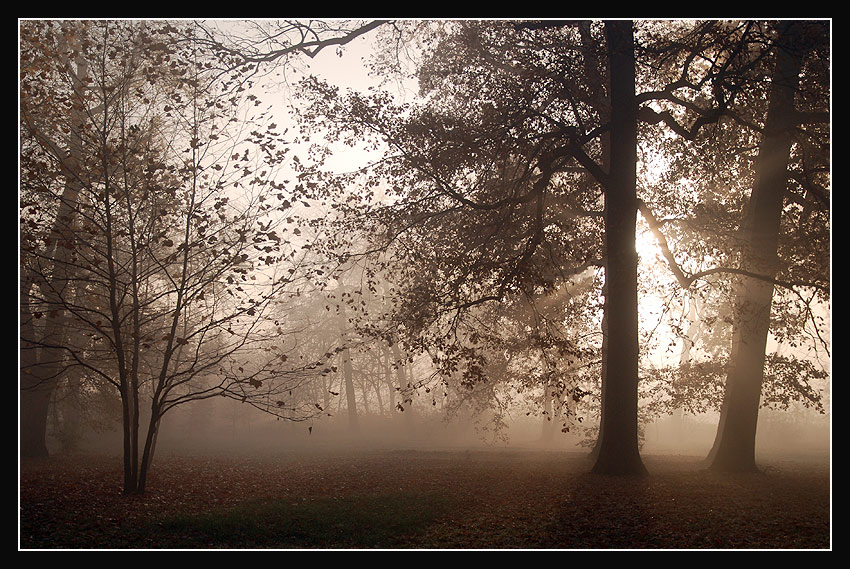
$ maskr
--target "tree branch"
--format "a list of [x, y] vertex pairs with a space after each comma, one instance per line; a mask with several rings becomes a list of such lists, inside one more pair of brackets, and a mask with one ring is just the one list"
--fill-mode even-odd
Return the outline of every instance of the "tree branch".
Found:
[[671, 271], [682, 289], [688, 289], [695, 281], [714, 274], [736, 274], [768, 282], [781, 287], [791, 289], [798, 287], [809, 287], [829, 294], [829, 286], [813, 281], [787, 281], [743, 269], [731, 267], [716, 267], [698, 272], [687, 276], [678, 264], [669, 247], [666, 238], [660, 229], [660, 225], [648, 207], [642, 200], [638, 200], [638, 208], [646, 221], [658, 243]]

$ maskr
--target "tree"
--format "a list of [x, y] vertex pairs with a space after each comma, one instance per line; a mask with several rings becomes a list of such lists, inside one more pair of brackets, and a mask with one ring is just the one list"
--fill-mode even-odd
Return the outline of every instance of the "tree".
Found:
[[[40, 241], [44, 249], [42, 265], [54, 284], [51, 290], [46, 281], [38, 285], [32, 272], [38, 269], [25, 261], [21, 268], [21, 323], [23, 335], [32, 338], [37, 331], [35, 321], [42, 313], [32, 314], [26, 299], [35, 286], [39, 286], [48, 298], [56, 290], [63, 290], [68, 277], [68, 260], [73, 236], [66, 227], [73, 222], [75, 208], [80, 190], [79, 180], [72, 174], [63, 176], [64, 186], [59, 186], [51, 179], [43, 181], [45, 186], [59, 194], [53, 209], [41, 208], [34, 195], [26, 192], [29, 181], [26, 176], [40, 177], [41, 172], [54, 170], [51, 155], [60, 157], [70, 174], [81, 161], [82, 125], [85, 120], [84, 92], [89, 79], [88, 65], [84, 58], [75, 54], [75, 39], [46, 25], [34, 25], [23, 28], [21, 56], [22, 77], [22, 131], [32, 133], [32, 137], [22, 136], [22, 164], [31, 164], [32, 168], [22, 173], [22, 209], [29, 205], [32, 216], [22, 224], [21, 242], [23, 247], [33, 246]], [[24, 344], [21, 359], [22, 394], [21, 453], [25, 456], [47, 456], [45, 438], [49, 400], [58, 377], [58, 366], [62, 357], [60, 351], [48, 345], [41, 349]], [[57, 313], [54, 318], [46, 320], [38, 332], [49, 342], [61, 340], [65, 333], [65, 320]], [[43, 52], [52, 48], [58, 56], [53, 60], [43, 57]], [[29, 111], [36, 108], [42, 109], [38, 120]], [[41, 77], [44, 82], [29, 82], [27, 77]], [[60, 136], [60, 141], [50, 138], [54, 133]], [[44, 233], [42, 223], [51, 229]]]
[[[707, 22], [674, 43], [685, 46], [681, 78], [670, 85], [692, 85], [697, 96], [688, 99], [665, 91], [654, 95], [656, 101], [674, 107], [661, 110], [643, 107], [642, 117], [651, 124], [662, 123], [678, 136], [674, 139], [662, 135], [662, 152], [675, 157], [670, 174], [659, 183], [663, 190], [652, 197], [655, 207], [663, 208], [667, 219], [662, 223], [644, 202], [640, 209], [654, 233], [679, 285], [690, 294], [700, 296], [721, 285], [732, 300], [729, 321], [735, 323], [731, 354], [715, 353], [713, 365], [699, 361], [698, 366], [707, 379], [730, 373], [717, 443], [728, 424], [737, 425], [724, 444], [741, 449], [729, 453], [750, 458], [725, 459], [719, 469], [754, 469], [755, 427], [763, 378], [770, 386], [771, 397], [763, 404], [784, 404], [795, 398], [818, 407], [818, 397], [810, 383], [824, 378], [807, 360], [765, 355], [769, 330], [777, 340], [799, 345], [810, 332], [817, 343], [824, 344], [817, 309], [828, 302], [828, 195], [828, 167], [822, 126], [828, 118], [824, 54], [806, 58], [806, 53], [823, 46], [826, 35], [822, 22], [781, 22], [779, 38], [774, 34], [775, 23], [747, 22]], [[684, 183], [695, 189], [685, 209], [665, 199], [668, 185]], [[690, 67], [700, 60], [711, 62], [701, 84], [688, 80]], [[692, 389], [691, 397], [706, 394], [713, 401], [712, 380], [705, 382], [710, 390]], [[677, 241], [678, 261], [667, 242], [672, 234]], [[797, 368], [797, 379], [790, 381], [783, 369]], [[696, 114], [690, 127], [683, 126], [681, 116]], [[693, 383], [690, 366], [685, 366], [681, 378]], [[798, 81], [805, 81], [805, 89], [797, 89]], [[707, 285], [696, 291], [697, 280]], [[751, 150], [761, 148], [757, 159]]]
[[[599, 105], [588, 104], [602, 85], [582, 83], [583, 65], [597, 65], [596, 46], [582, 43], [581, 27], [568, 24], [498, 23], [470, 24], [451, 22], [420, 68], [420, 86], [433, 94], [424, 106], [397, 108], [381, 94], [368, 98], [350, 94], [342, 100], [333, 89], [314, 82], [303, 87], [315, 103], [306, 117], [336, 137], [351, 142], [374, 135], [396, 153], [374, 164], [373, 177], [364, 187], [386, 187], [385, 181], [401, 189], [382, 205], [368, 196], [363, 207], [372, 223], [379, 214], [379, 230], [398, 252], [415, 251], [416, 261], [405, 266], [395, 280], [403, 284], [397, 317], [410, 330], [431, 331], [417, 342], [445, 358], [447, 372], [468, 356], [467, 374], [484, 381], [486, 368], [475, 354], [475, 330], [461, 330], [465, 317], [473, 323], [475, 308], [487, 302], [504, 302], [514, 295], [537, 297], [601, 260], [598, 222], [604, 213], [594, 209], [602, 193], [606, 193], [605, 220], [609, 290], [605, 299], [616, 304], [606, 314], [626, 319], [605, 340], [623, 348], [622, 368], [616, 363], [607, 398], [611, 418], [618, 416], [606, 429], [607, 447], [599, 471], [640, 472], [643, 466], [637, 453], [636, 426], [637, 347], [634, 233], [637, 106], [634, 91], [634, 57], [630, 32], [620, 32], [621, 23], [611, 23], [612, 40], [622, 41], [625, 49], [611, 48], [611, 61], [618, 67], [611, 79], [619, 93], [610, 127], [599, 114]], [[610, 172], [604, 169], [602, 134], [611, 130]], [[469, 348], [455, 344], [473, 338]]]
[[[613, 32], [626, 23], [528, 22], [445, 22], [421, 36], [425, 55], [419, 66], [420, 86], [428, 101], [421, 106], [395, 106], [385, 95], [340, 97], [334, 90], [314, 83], [304, 87], [316, 103], [307, 117], [351, 145], [373, 136], [395, 153], [373, 165], [374, 177], [364, 182], [367, 197], [362, 212], [370, 224], [381, 215], [378, 227], [395, 250], [416, 261], [401, 268], [397, 281], [403, 283], [397, 318], [412, 330], [431, 330], [418, 341], [456, 359], [473, 352], [449, 346], [462, 338], [461, 324], [481, 303], [505, 301], [522, 292], [538, 299], [587, 265], [612, 263], [603, 294], [606, 302], [624, 302], [625, 311], [606, 306], [603, 318], [602, 380], [610, 386], [608, 353], [618, 354], [613, 373], [628, 379], [610, 400], [626, 405], [629, 413], [607, 413], [608, 418], [629, 416], [618, 428], [629, 443], [612, 454], [623, 458], [622, 469], [641, 472], [633, 445], [634, 342], [618, 335], [634, 329], [630, 321], [611, 330], [609, 319], [633, 314], [633, 288], [607, 291], [617, 266], [631, 274], [631, 254], [634, 230], [632, 206], [638, 207], [656, 232], [659, 225], [646, 199], [659, 208], [690, 207], [688, 188], [657, 184], [659, 191], [638, 202], [636, 191], [624, 195], [622, 188], [633, 188], [634, 148], [649, 148], [654, 125], [663, 125], [661, 155], [673, 160], [680, 151], [674, 145], [692, 145], [708, 169], [704, 186], [730, 179], [746, 184], [747, 134], [735, 138], [737, 122], [749, 133], [763, 102], [760, 75], [767, 53], [762, 22], [707, 22], [688, 23], [642, 22], [640, 46], [610, 54], [608, 58], [598, 56], [594, 40], [600, 29]], [[710, 189], [716, 200], [691, 207], [705, 228], [720, 236], [735, 223], [736, 209], [744, 205], [743, 193], [726, 193], [720, 184]], [[683, 288], [722, 274], [758, 276], [731, 263], [683, 273], [666, 243], [663, 250]], [[692, 237], [693, 263], [734, 258], [736, 245], [728, 241], [702, 243]], [[582, 226], [575, 220], [598, 221], [599, 188], [606, 198], [605, 244], [612, 249], [600, 254], [600, 226]], [[621, 82], [632, 85], [617, 104], [600, 95]], [[630, 348], [614, 351], [607, 344], [615, 336]], [[374, 198], [382, 191], [390, 196], [382, 203]], [[405, 190], [398, 192], [383, 189], [389, 183]], [[731, 145], [723, 150], [711, 141], [720, 140]], [[632, 118], [645, 124], [633, 129]], [[609, 464], [599, 470], [617, 470]], [[814, 187], [810, 195], [823, 195]]]
[[770, 316], [776, 275], [779, 269], [777, 255], [782, 214], [789, 178], [788, 168], [793, 139], [793, 132], [800, 120], [795, 103], [795, 96], [806, 55], [822, 41], [821, 25], [784, 21], [777, 26], [775, 61], [762, 139], [756, 166], [756, 175], [746, 217], [742, 229], [745, 243], [741, 268], [758, 277], [742, 276], [738, 286], [735, 310], [735, 325], [731, 355], [732, 363], [728, 376], [716, 441], [709, 455], [712, 470], [739, 471], [755, 470], [755, 439], [765, 362], [765, 352], [770, 326]]
[[[178, 35], [170, 24], [156, 25], [104, 21], [61, 29], [57, 42], [74, 38], [77, 69], [89, 69], [89, 79], [74, 92], [71, 132], [77, 132], [78, 148], [69, 154], [53, 141], [63, 130], [50, 128], [53, 117], [35, 104], [45, 88], [37, 65], [52, 52], [48, 42], [30, 44], [33, 66], [29, 66], [22, 115], [27, 159], [24, 163], [24, 225], [55, 211], [56, 235], [46, 236], [47, 248], [31, 234], [22, 239], [26, 276], [23, 300], [22, 341], [27, 356], [22, 358], [24, 377], [39, 378], [23, 388], [54, 387], [58, 375], [81, 368], [111, 384], [121, 395], [124, 439], [124, 492], [143, 493], [163, 414], [192, 401], [219, 395], [239, 399], [287, 420], [302, 420], [317, 412], [314, 407], [294, 406], [286, 399], [287, 392], [314, 375], [320, 363], [290, 364], [280, 345], [287, 325], [265, 320], [271, 301], [305, 275], [299, 273], [303, 252], [286, 237], [283, 221], [295, 202], [294, 193], [273, 177], [285, 155], [274, 126], [249, 115], [257, 97], [243, 89], [224, 90], [195, 43], [167, 41]], [[55, 28], [48, 24], [27, 38], [50, 39]], [[23, 419], [39, 418], [43, 410], [24, 407]], [[141, 431], [144, 398], [149, 398], [146, 431]], [[253, 122], [256, 127], [246, 139], [234, 134]]]
[[[126, 28], [125, 22], [22, 22], [21, 23], [22, 116], [22, 250], [39, 252], [22, 256], [21, 298], [22, 360], [22, 428], [21, 451], [23, 455], [47, 455], [44, 437], [50, 395], [65, 366], [62, 350], [67, 320], [58, 307], [63, 303], [49, 296], [65, 289], [63, 282], [75, 264], [68, 262], [75, 231], [74, 220], [80, 187], [79, 171], [89, 166], [82, 164], [86, 130], [99, 121], [104, 124], [109, 116], [88, 87], [93, 78], [89, 70], [99, 55], [108, 55], [112, 78], [100, 77], [102, 87], [119, 92], [126, 102], [128, 93], [143, 100], [147, 108], [166, 113], [179, 106], [179, 99], [156, 105], [146, 98], [158, 83], [181, 80], [169, 65], [185, 70], [184, 63], [177, 60], [174, 47], [194, 45], [190, 58], [201, 59], [200, 52], [207, 50], [203, 64], [222, 89], [222, 97], [213, 103], [221, 110], [228, 102], [225, 92], [244, 95], [262, 64], [282, 58], [288, 61], [300, 54], [312, 57], [327, 47], [342, 45], [380, 25], [381, 21], [361, 24], [289, 21], [282, 28], [259, 39], [245, 39], [229, 33], [219, 34], [213, 27], [175, 26], [168, 22], [138, 24], [138, 41], [131, 51], [132, 65], [123, 71], [113, 64], [116, 54], [97, 41], [98, 28]], [[36, 300], [28, 300], [34, 292], [53, 307], [50, 320], [39, 320], [43, 312], [30, 312]], [[255, 140], [270, 161], [279, 161], [281, 150], [267, 140]], [[65, 190], [57, 195], [54, 185], [65, 179]], [[254, 46], [275, 47], [271, 52], [261, 52]], [[120, 72], [128, 82], [122, 88]], [[150, 166], [152, 173], [166, 168]], [[193, 153], [201, 148], [190, 144]], [[139, 125], [124, 125], [138, 130]]]
[[637, 153], [637, 102], [635, 98], [635, 75], [634, 34], [631, 22], [618, 21], [605, 24], [609, 52], [611, 93], [610, 156], [610, 169], [606, 186], [605, 206], [606, 282], [607, 351], [618, 355], [606, 360], [606, 373], [603, 377], [599, 452], [592, 471], [605, 474], [638, 474], [645, 471], [638, 449], [638, 317], [637, 294], [637, 254], [635, 250], [635, 229], [637, 210], [636, 177]]
[[[829, 270], [824, 268], [825, 227], [821, 215], [828, 200], [823, 180], [829, 161], [824, 159], [822, 130], [817, 126], [826, 119], [823, 56], [811, 59], [803, 76], [809, 86], [798, 98], [807, 108], [795, 117], [808, 125], [799, 134], [790, 198], [796, 203], [784, 213], [790, 231], [782, 246], [786, 256], [782, 266], [787, 276], [780, 279], [745, 265], [737, 266], [740, 236], [733, 234], [739, 210], [745, 205], [750, 177], [749, 150], [757, 141], [761, 113], [765, 111], [764, 69], [773, 45], [769, 24], [758, 22], [707, 22], [691, 24], [642, 23], [640, 57], [641, 65], [652, 70], [652, 77], [641, 77], [639, 118], [649, 126], [663, 124], [668, 130], [640, 137], [640, 147], [647, 147], [654, 137], [659, 162], [681, 162], [683, 167], [657, 183], [641, 185], [659, 189], [639, 201], [640, 211], [658, 237], [661, 249], [682, 289], [690, 289], [696, 281], [722, 283], [724, 274], [780, 285], [794, 291], [783, 300], [781, 312], [773, 319], [776, 336], [796, 344], [808, 327], [817, 342], [824, 343], [816, 310]], [[776, 373], [771, 373], [772, 400], [781, 402], [797, 396], [807, 403], [817, 401], [808, 380], [819, 376], [807, 362], [774, 357], [769, 360]], [[680, 256], [686, 242], [691, 256], [685, 261], [697, 267], [688, 276], [671, 251], [653, 212], [644, 200], [652, 199], [652, 205], [669, 213], [663, 224], [677, 236]], [[778, 370], [794, 365], [800, 372], [799, 381], [788, 381], [788, 375]], [[810, 39], [826, 37], [816, 24], [806, 34]], [[671, 187], [698, 188], [701, 194], [672, 192]], [[713, 367], [709, 376], [714, 377], [722, 365]], [[741, 192], [726, 190], [731, 186], [741, 186]], [[607, 370], [607, 359], [603, 358], [603, 378]], [[818, 245], [805, 250], [804, 241]], [[686, 230], [680, 234], [675, 226], [681, 224]], [[682, 367], [683, 377], [694, 375]], [[700, 231], [698, 239], [687, 231]], [[801, 289], [814, 290], [804, 296]], [[658, 176], [650, 171], [649, 181]], [[700, 175], [694, 167], [704, 167]]]

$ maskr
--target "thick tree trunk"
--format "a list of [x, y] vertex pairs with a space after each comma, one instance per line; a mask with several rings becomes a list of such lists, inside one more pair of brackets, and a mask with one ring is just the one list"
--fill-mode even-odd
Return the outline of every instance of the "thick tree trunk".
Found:
[[778, 35], [775, 66], [763, 136], [757, 163], [756, 177], [745, 223], [743, 227], [747, 248], [742, 258], [748, 271], [764, 275], [763, 279], [745, 277], [740, 280], [735, 307], [735, 329], [733, 333], [732, 357], [716, 439], [708, 458], [712, 469], [724, 471], [753, 471], [757, 469], [755, 461], [755, 442], [773, 290], [772, 282], [777, 270], [777, 247], [783, 203], [788, 177], [788, 164], [792, 141], [791, 132], [795, 124], [794, 95], [798, 84], [803, 55], [794, 45], [795, 30], [800, 24], [793, 22], [782, 22]]
[[38, 379], [28, 381], [22, 379], [22, 389], [20, 399], [20, 453], [22, 457], [45, 457], [49, 455], [46, 441], [46, 429], [50, 398], [52, 391], [52, 384], [39, 385]]
[[610, 171], [605, 200], [606, 278], [607, 356], [602, 388], [602, 412], [598, 453], [593, 469], [593, 473], [639, 475], [647, 473], [639, 454], [638, 439], [638, 349], [637, 254], [635, 248], [635, 228], [637, 212], [636, 180], [637, 106], [635, 98], [635, 73], [633, 28], [631, 21], [615, 21], [605, 23], [609, 53], [611, 94]]
[[22, 285], [20, 317], [21, 321], [20, 380], [20, 452], [23, 457], [47, 457], [46, 430], [48, 411], [53, 382], [46, 382], [39, 376], [43, 370], [38, 364], [38, 355], [40, 351], [32, 341], [36, 336], [33, 317], [28, 308], [29, 280], [25, 279]]
[[[48, 452], [46, 444], [46, 427], [51, 397], [65, 368], [65, 354], [62, 347], [66, 342], [66, 315], [62, 296], [56, 294], [54, 290], [63, 290], [68, 284], [68, 255], [66, 247], [56, 247], [53, 255], [53, 274], [50, 283], [42, 283], [43, 294], [49, 311], [38, 340], [44, 344], [39, 350], [29, 350], [22, 364], [27, 366], [21, 378], [20, 415], [21, 436], [20, 440], [22, 456], [47, 456]], [[31, 325], [26, 333], [22, 328], [22, 334], [29, 333], [40, 334]], [[62, 235], [67, 235], [67, 230], [63, 230]]]
[[[60, 346], [65, 345], [66, 319], [64, 294], [68, 285], [69, 273], [74, 264], [70, 252], [74, 246], [75, 236], [72, 227], [76, 217], [77, 202], [82, 188], [79, 167], [83, 157], [83, 138], [80, 128], [86, 121], [84, 100], [89, 78], [88, 63], [80, 56], [75, 59], [76, 71], [69, 71], [76, 98], [74, 108], [71, 112], [71, 131], [68, 137], [66, 149], [61, 149], [33, 126], [32, 135], [54, 153], [54, 157], [61, 162], [65, 185], [57, 205], [57, 213], [52, 225], [51, 244], [44, 257], [52, 261], [51, 266], [37, 275], [28, 275], [27, 284], [32, 283], [40, 292], [48, 312], [39, 339], [44, 345], [39, 349], [28, 350], [23, 364], [33, 366], [21, 377], [20, 418], [20, 452], [22, 456], [47, 456], [46, 429], [50, 398], [64, 369], [64, 353]], [[22, 341], [35, 340], [37, 332], [31, 323], [28, 307], [22, 307]], [[21, 299], [22, 303], [30, 302], [28, 285], [26, 293]]]
[[[27, 349], [22, 356], [23, 374], [21, 380], [20, 414], [21, 418], [21, 456], [47, 456], [47, 448], [45, 438], [50, 399], [65, 368], [65, 354], [62, 346], [66, 345], [66, 300], [62, 295], [69, 287], [69, 269], [72, 263], [69, 251], [73, 247], [74, 237], [67, 221], [74, 219], [73, 205], [79, 194], [79, 188], [76, 182], [69, 181], [63, 194], [53, 231], [55, 241], [47, 255], [52, 261], [49, 283], [47, 274], [39, 275], [37, 284], [47, 311], [40, 331], [31, 325], [31, 316], [27, 307], [22, 307], [21, 315], [29, 322], [21, 327], [22, 341], [34, 346], [39, 342], [43, 344], [40, 348]], [[29, 302], [28, 297], [21, 302]], [[30, 342], [37, 337], [37, 342]]]

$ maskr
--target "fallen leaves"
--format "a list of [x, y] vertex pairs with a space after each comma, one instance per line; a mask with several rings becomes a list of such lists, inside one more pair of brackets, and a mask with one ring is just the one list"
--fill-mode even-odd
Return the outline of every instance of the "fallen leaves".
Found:
[[423, 496], [440, 494], [452, 506], [424, 532], [408, 537], [401, 547], [417, 548], [674, 549], [821, 549], [830, 548], [830, 499], [828, 466], [785, 463], [762, 474], [722, 475], [703, 470], [697, 459], [654, 458], [647, 461], [651, 476], [639, 479], [593, 476], [585, 457], [553, 452], [458, 452], [378, 451], [358, 453], [284, 453], [260, 457], [158, 456], [149, 477], [149, 492], [141, 497], [121, 495], [121, 458], [84, 456], [22, 461], [20, 480], [20, 548], [169, 548], [167, 538], [149, 533], [150, 524], [174, 515], [196, 515], [232, 508], [255, 500], [333, 500], [407, 492]]

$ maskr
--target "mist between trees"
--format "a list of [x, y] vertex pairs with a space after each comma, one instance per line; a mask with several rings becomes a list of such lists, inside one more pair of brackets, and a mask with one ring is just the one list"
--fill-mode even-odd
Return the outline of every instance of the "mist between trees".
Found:
[[[642, 448], [705, 454], [712, 469], [755, 470], [756, 447], [824, 451], [828, 446], [831, 354], [830, 287], [830, 21], [509, 21], [497, 20], [168, 22], [20, 20], [20, 448], [22, 457], [97, 447], [123, 451], [125, 493], [143, 492], [156, 449], [247, 448], [375, 440], [386, 444], [541, 443], [593, 453], [595, 473], [643, 475]], [[351, 53], [364, 57], [364, 88], [348, 89], [327, 61], [336, 59], [352, 78]]]

